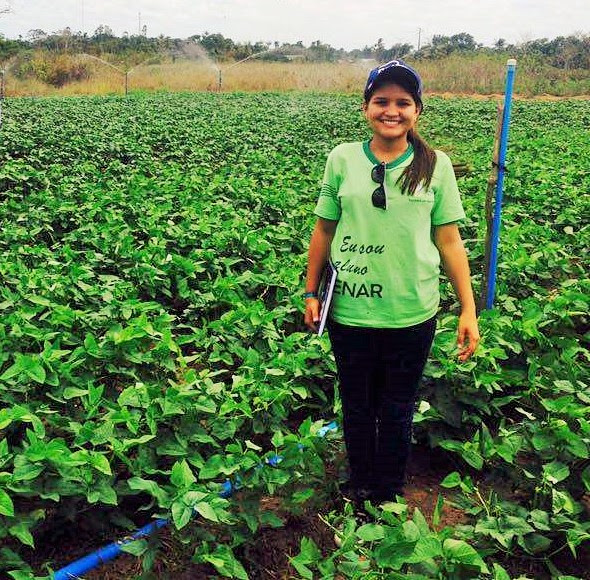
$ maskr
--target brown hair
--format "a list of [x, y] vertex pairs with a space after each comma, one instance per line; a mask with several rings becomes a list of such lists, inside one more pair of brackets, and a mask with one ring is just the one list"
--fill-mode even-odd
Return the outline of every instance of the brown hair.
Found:
[[414, 149], [414, 155], [411, 163], [404, 170], [398, 181], [401, 185], [402, 193], [414, 194], [419, 184], [422, 183], [427, 190], [431, 182], [436, 162], [436, 156], [435, 152], [419, 134], [412, 128], [408, 133], [407, 137]]
[[[413, 195], [421, 182], [427, 190], [431, 182], [436, 162], [436, 155], [434, 150], [419, 134], [415, 129], [411, 129], [407, 135], [408, 142], [413, 146], [414, 152], [412, 161], [404, 170], [398, 179], [401, 186], [402, 193]], [[412, 84], [407, 82], [403, 76], [393, 79], [384, 78], [381, 82], [377, 81], [370, 92], [365, 95], [365, 105], [367, 105], [376, 89], [386, 84], [396, 84], [400, 86], [410, 94], [421, 114], [423, 110], [423, 104], [421, 98], [416, 92]]]

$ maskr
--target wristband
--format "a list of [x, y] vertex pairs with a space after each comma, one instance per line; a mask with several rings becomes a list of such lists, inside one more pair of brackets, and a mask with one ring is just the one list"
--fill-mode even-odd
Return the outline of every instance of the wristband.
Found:
[[316, 292], [310, 291], [312, 292], [305, 292], [303, 295], [304, 299], [311, 298], [316, 298], [318, 297], [318, 293]]

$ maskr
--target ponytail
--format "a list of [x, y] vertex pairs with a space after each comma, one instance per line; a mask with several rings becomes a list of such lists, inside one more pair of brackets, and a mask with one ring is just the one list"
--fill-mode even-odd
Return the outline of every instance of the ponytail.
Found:
[[[412, 144], [414, 151], [413, 161], [407, 166], [397, 181], [401, 188], [402, 193], [413, 195], [421, 183], [426, 190], [430, 186], [436, 162], [436, 155], [434, 149], [428, 145], [426, 141], [422, 138], [414, 128], [408, 130], [407, 137], [408, 142]], [[419, 114], [421, 114], [424, 108], [420, 94], [416, 92], [416, 86], [414, 82], [409, 82], [407, 76], [400, 76], [393, 80], [387, 77], [376, 80], [369, 91], [365, 91], [364, 100], [366, 108], [373, 93], [379, 88], [386, 84], [395, 84], [401, 87], [411, 95], [416, 105]]]
[[420, 184], [427, 189], [431, 182], [436, 162], [436, 156], [435, 152], [418, 133], [415, 129], [410, 129], [407, 135], [408, 142], [412, 144], [414, 151], [413, 159], [410, 165], [406, 167], [404, 171], [398, 180], [401, 185], [401, 192], [413, 195]]

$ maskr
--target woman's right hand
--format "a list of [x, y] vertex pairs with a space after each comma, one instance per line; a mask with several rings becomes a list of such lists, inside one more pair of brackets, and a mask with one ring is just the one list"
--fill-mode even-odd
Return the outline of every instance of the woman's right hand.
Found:
[[306, 326], [313, 332], [317, 332], [317, 325], [320, 319], [320, 304], [318, 298], [305, 298], [305, 312], [304, 321]]

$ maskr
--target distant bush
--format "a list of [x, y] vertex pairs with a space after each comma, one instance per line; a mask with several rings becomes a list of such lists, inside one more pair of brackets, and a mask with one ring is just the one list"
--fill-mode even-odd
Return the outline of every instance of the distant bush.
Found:
[[58, 54], [54, 54], [43, 51], [36, 51], [22, 56], [14, 68], [15, 75], [22, 79], [33, 78], [58, 88], [75, 81], [81, 81], [90, 78], [90, 71], [87, 64], [81, 62], [73, 56], [64, 53]]

